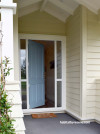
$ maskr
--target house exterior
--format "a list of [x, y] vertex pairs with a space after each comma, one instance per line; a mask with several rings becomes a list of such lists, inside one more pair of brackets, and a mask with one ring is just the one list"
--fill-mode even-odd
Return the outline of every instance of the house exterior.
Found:
[[[12, 100], [13, 105], [12, 110], [12, 117], [16, 119], [15, 126], [16, 134], [25, 134], [25, 128], [23, 118], [23, 114], [28, 114], [40, 112], [65, 112], [71, 115], [80, 120], [94, 120], [100, 124], [100, 15], [99, 11], [100, 7], [100, 0], [93, 1], [95, 0], [43, 0], [45, 1], [39, 0], [17, 0], [13, 2], [13, 0], [1, 0], [0, 4], [1, 10], [1, 27], [3, 35], [2, 57], [6, 56], [10, 58], [12, 64], [10, 66], [14, 68], [11, 73], [11, 74], [7, 80], [6, 88], [8, 93], [9, 100], [13, 99]], [[33, 109], [29, 106], [26, 110], [22, 110], [21, 87], [21, 82], [27, 82], [25, 81], [21, 81], [20, 74], [20, 49], [19, 45], [21, 40], [25, 40], [28, 45], [28, 40], [47, 40], [55, 42], [55, 57], [57, 62], [56, 52], [57, 48], [57, 41], [62, 41], [62, 63], [60, 69], [62, 68], [62, 78], [55, 78], [55, 94], [60, 86], [61, 86], [61, 95], [62, 93], [61, 99], [62, 105], [59, 109], [57, 106], [57, 93], [55, 96], [55, 107], [50, 109]], [[55, 77], [57, 74], [57, 63], [55, 63], [56, 72]], [[28, 97], [27, 105], [29, 103], [30, 95]], [[29, 72], [27, 70], [27, 77]], [[62, 86], [58, 84], [58, 83], [62, 84]], [[29, 88], [27, 85], [27, 90]]]

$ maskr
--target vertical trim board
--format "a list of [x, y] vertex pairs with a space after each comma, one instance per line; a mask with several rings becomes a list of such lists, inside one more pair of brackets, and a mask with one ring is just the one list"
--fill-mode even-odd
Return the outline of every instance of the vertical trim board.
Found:
[[80, 100], [81, 111], [81, 115], [83, 119], [84, 118], [86, 117], [86, 88], [87, 90], [86, 85], [86, 75], [87, 77], [86, 73], [87, 74], [86, 64], [87, 60], [86, 62], [87, 58], [87, 10], [86, 8], [82, 6], [81, 11], [81, 49], [80, 47], [81, 51], [81, 53], [80, 57], [81, 55], [80, 66], [81, 64], [80, 68], [81, 72], [80, 77], [81, 78], [80, 91], [81, 95], [80, 93], [81, 102]]

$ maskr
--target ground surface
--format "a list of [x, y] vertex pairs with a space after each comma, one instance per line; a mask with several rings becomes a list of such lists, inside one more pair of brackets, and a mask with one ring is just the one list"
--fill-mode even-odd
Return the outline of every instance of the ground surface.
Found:
[[32, 119], [32, 117], [30, 116], [25, 116], [24, 118], [26, 129], [26, 134], [100, 134], [100, 125], [96, 123], [91, 123], [87, 125], [81, 125], [83, 124], [78, 125], [74, 125], [76, 124], [72, 125], [71, 124], [69, 125], [65, 124], [65, 125], [60, 124], [60, 121], [76, 121], [75, 119], [70, 116], [66, 114], [57, 114], [57, 118], [53, 118], [41, 119]]

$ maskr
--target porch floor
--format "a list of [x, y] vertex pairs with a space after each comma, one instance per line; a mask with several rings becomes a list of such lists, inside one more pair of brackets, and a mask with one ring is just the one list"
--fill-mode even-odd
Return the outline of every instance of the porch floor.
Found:
[[32, 117], [30, 116], [25, 116], [24, 118], [26, 129], [26, 134], [100, 134], [100, 125], [96, 123], [92, 123], [85, 125], [87, 124], [83, 125], [81, 124], [77, 125], [73, 124], [74, 125], [69, 125], [65, 124], [65, 125], [60, 124], [60, 121], [78, 121], [76, 120], [70, 116], [66, 114], [57, 114], [57, 118], [53, 118], [41, 119], [32, 119]]

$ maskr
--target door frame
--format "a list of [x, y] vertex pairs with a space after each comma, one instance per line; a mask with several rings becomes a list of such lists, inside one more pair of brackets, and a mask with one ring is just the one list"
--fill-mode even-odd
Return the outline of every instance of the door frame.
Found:
[[[51, 112], [58, 112], [66, 110], [66, 36], [53, 35], [49, 35], [33, 34], [19, 34], [19, 53], [20, 51], [20, 39], [25, 39], [26, 41], [26, 54], [27, 52], [26, 57], [27, 57], [26, 60], [26, 73], [27, 77], [25, 81], [26, 83], [27, 81], [27, 107], [28, 107], [27, 109], [23, 109], [23, 113], [26, 114], [30, 113]], [[61, 41], [62, 43], [62, 107], [57, 107], [57, 89], [56, 82], [61, 80], [55, 78], [55, 107], [53, 108], [43, 108], [29, 109], [29, 92], [28, 88], [29, 90], [28, 75], [28, 40], [41, 40], [50, 41], [54, 41], [54, 49], [55, 47], [54, 51], [55, 49], [54, 55], [55, 53], [55, 61], [57, 61], [56, 54], [56, 41]], [[20, 83], [21, 81], [21, 68], [19, 72], [20, 74]], [[57, 72], [57, 67], [55, 67], [55, 75]], [[21, 83], [20, 85], [20, 93], [21, 91]], [[20, 60], [20, 55], [19, 57], [19, 62]]]

